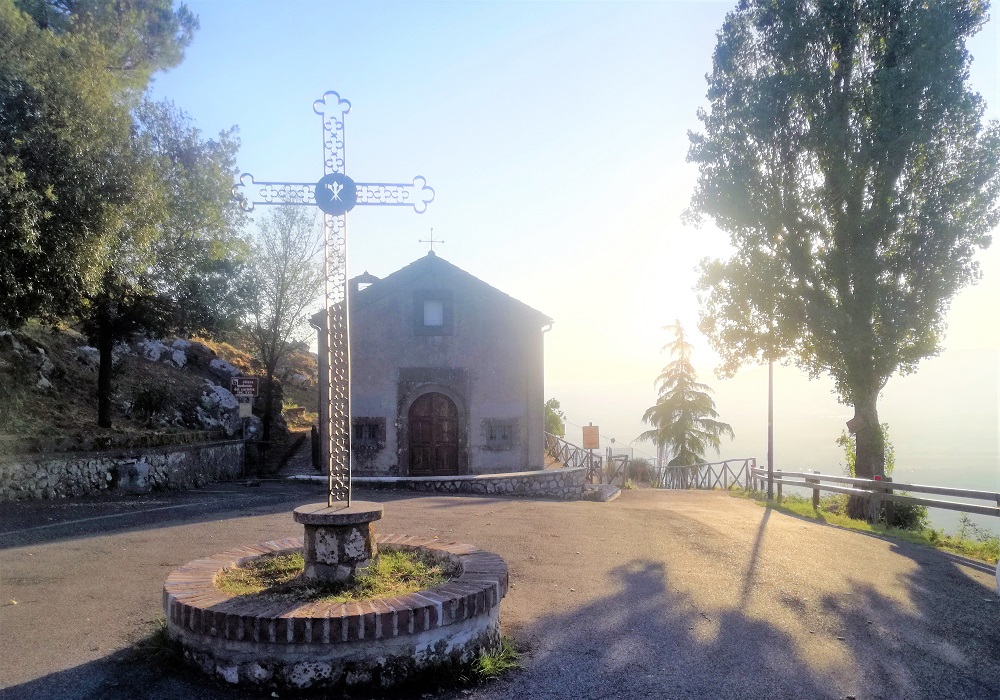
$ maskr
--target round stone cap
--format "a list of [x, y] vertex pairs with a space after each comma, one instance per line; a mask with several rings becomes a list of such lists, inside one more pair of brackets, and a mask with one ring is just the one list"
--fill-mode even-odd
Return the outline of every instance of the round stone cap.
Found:
[[294, 508], [293, 515], [295, 522], [306, 525], [355, 525], [379, 520], [383, 515], [383, 504], [361, 501], [352, 501], [350, 508], [345, 503], [335, 504], [331, 507], [324, 502], [304, 505]]

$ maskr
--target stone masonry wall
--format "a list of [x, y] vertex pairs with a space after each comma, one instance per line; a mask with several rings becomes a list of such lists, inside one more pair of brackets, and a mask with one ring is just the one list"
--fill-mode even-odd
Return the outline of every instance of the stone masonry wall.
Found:
[[240, 477], [243, 468], [244, 446], [243, 441], [218, 441], [204, 443], [150, 448], [137, 448], [100, 452], [47, 454], [9, 455], [0, 457], [0, 502], [85, 496], [115, 490], [130, 493], [145, 493], [155, 490], [179, 490], [199, 487], [211, 482]]
[[565, 500], [580, 500], [584, 495], [585, 467], [518, 472], [493, 475], [472, 475], [445, 477], [354, 477], [354, 483], [365, 488], [388, 489], [446, 493], [465, 493], [489, 495], [519, 496]]

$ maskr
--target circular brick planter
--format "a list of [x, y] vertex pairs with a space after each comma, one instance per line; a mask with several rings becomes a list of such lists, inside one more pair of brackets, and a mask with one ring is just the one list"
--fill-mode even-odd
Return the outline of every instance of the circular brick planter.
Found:
[[376, 545], [402, 549], [422, 549], [458, 564], [461, 575], [441, 586], [403, 596], [350, 603], [267, 603], [229, 595], [215, 588], [214, 579], [223, 568], [242, 565], [263, 554], [302, 551], [302, 539], [285, 539], [232, 550], [209, 558], [193, 561], [172, 572], [164, 585], [163, 598], [168, 634], [182, 645], [185, 657], [206, 673], [231, 684], [283, 688], [341, 688], [365, 683], [388, 688], [425, 669], [444, 664], [471, 661], [480, 651], [497, 649], [500, 642], [499, 605], [508, 588], [508, 568], [501, 557], [470, 545], [402, 535], [378, 535]]

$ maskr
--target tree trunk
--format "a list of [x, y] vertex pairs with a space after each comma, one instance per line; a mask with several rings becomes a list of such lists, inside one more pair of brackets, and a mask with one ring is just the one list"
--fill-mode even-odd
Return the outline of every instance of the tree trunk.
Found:
[[[855, 416], [849, 427], [853, 426], [856, 439], [855, 474], [857, 478], [871, 479], [877, 476], [884, 477], [885, 461], [885, 450], [884, 439], [880, 426], [877, 409], [877, 401], [879, 389], [871, 389], [855, 395], [862, 397], [855, 401]], [[863, 519], [873, 523], [878, 522], [880, 507], [870, 497], [851, 495], [848, 504], [848, 515], [853, 518]]]
[[262, 421], [262, 439], [265, 443], [269, 443], [271, 436], [271, 431], [273, 419], [273, 409], [272, 405], [273, 399], [273, 391], [272, 384], [274, 370], [268, 367], [266, 373], [264, 397], [265, 403]]
[[99, 356], [98, 389], [98, 426], [104, 428], [112, 428], [111, 407], [113, 357], [112, 356], [114, 339], [110, 309], [106, 300], [99, 301], [97, 337]]

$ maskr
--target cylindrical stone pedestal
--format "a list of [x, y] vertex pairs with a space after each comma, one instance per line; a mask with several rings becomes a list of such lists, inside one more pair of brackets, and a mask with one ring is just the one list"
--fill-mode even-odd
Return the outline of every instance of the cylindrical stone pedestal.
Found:
[[346, 582], [354, 579], [357, 575], [367, 573], [369, 567], [376, 559], [378, 553], [372, 523], [383, 516], [383, 507], [379, 503], [354, 501], [349, 508], [345, 504], [328, 507], [326, 503], [309, 504], [296, 508], [293, 513], [294, 520], [303, 525], [305, 530], [303, 551], [305, 563], [304, 576], [309, 579], [336, 582]]

